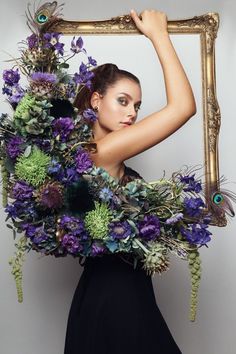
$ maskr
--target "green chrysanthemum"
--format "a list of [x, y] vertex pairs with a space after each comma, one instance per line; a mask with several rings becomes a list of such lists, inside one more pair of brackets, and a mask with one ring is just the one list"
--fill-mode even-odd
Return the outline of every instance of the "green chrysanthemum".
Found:
[[37, 186], [43, 183], [47, 175], [47, 167], [50, 161], [50, 157], [37, 148], [34, 148], [30, 155], [27, 157], [23, 155], [19, 158], [15, 166], [15, 173], [18, 178], [26, 181], [36, 187]]
[[108, 226], [111, 220], [112, 216], [111, 210], [108, 207], [106, 203], [102, 203], [100, 204], [99, 202], [95, 201], [95, 209], [86, 213], [84, 223], [85, 221], [85, 226], [87, 230], [88, 230], [92, 238], [97, 239], [104, 239], [107, 237], [108, 231]]
[[200, 282], [201, 276], [201, 261], [199, 252], [196, 248], [195, 250], [191, 251], [188, 255], [189, 268], [191, 272], [191, 282], [192, 286], [191, 291], [191, 300], [190, 317], [190, 321], [195, 321], [197, 306], [197, 300], [198, 290]]
[[168, 251], [166, 247], [160, 243], [152, 241], [148, 243], [149, 248], [149, 252], [146, 252], [144, 256], [143, 263], [144, 263], [143, 267], [147, 272], [150, 275], [154, 275], [156, 272], [160, 274], [161, 273], [168, 270], [169, 268], [169, 260], [167, 256]]

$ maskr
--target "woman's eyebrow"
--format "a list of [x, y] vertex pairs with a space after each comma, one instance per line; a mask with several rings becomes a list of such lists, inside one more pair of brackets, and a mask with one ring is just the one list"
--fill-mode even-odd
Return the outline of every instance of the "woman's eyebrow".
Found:
[[[118, 93], [121, 94], [123, 94], [127, 96], [131, 99], [132, 99], [132, 96], [127, 93], [123, 92]], [[141, 104], [142, 102], [143, 101], [140, 101], [136, 102], [136, 104]]]

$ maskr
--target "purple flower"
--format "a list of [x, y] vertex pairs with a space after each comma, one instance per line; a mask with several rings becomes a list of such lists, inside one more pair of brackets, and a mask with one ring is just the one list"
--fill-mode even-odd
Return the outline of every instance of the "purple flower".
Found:
[[10, 103], [19, 103], [19, 102], [23, 97], [25, 95], [25, 91], [24, 90], [19, 84], [16, 84], [11, 87], [12, 88], [11, 91], [11, 95], [10, 93], [8, 100], [9, 98]]
[[32, 81], [43, 82], [41, 81], [51, 83], [56, 83], [57, 79], [57, 76], [55, 74], [42, 72], [35, 72], [30, 76], [32, 77], [30, 77]]
[[132, 229], [129, 223], [125, 220], [124, 222], [112, 222], [109, 224], [110, 234], [111, 238], [116, 239], [124, 239], [131, 235], [132, 231]]
[[191, 198], [185, 197], [184, 200], [184, 206], [186, 210], [186, 212], [189, 216], [196, 217], [200, 215], [201, 213], [201, 212], [200, 208], [205, 206], [205, 205], [201, 198], [197, 198], [189, 197]]
[[5, 85], [4, 86], [2, 89], [2, 93], [8, 95], [8, 99], [10, 103], [17, 103], [21, 100], [25, 93], [24, 89], [18, 84], [14, 84], [13, 86], [9, 86]]
[[88, 152], [82, 148], [80, 147], [77, 151], [75, 158], [76, 167], [76, 171], [81, 174], [82, 173], [86, 171], [89, 168], [93, 166], [93, 163]]
[[18, 83], [20, 79], [20, 75], [17, 68], [15, 71], [12, 69], [9, 70], [4, 70], [3, 73], [3, 79], [7, 85], [12, 86], [13, 86], [13, 85]]
[[145, 239], [147, 241], [156, 239], [160, 234], [160, 223], [159, 218], [155, 215], [145, 215], [144, 219], [138, 223], [139, 234], [141, 238]]
[[82, 240], [86, 240], [88, 237], [88, 233], [86, 232], [83, 220], [76, 217], [63, 215], [60, 219], [59, 226], [59, 227], [66, 231], [66, 233], [67, 233], [80, 238]]
[[33, 144], [37, 145], [40, 149], [41, 150], [45, 152], [50, 152], [52, 147], [51, 145], [51, 141], [48, 139], [44, 139], [36, 137], [37, 138], [32, 138], [32, 140]]
[[96, 256], [104, 253], [105, 249], [105, 247], [97, 242], [93, 242], [93, 243], [91, 247], [91, 256]]
[[79, 239], [73, 235], [69, 234], [67, 234], [63, 236], [62, 242], [62, 246], [65, 247], [68, 252], [72, 254], [76, 254], [82, 250], [83, 248], [81, 244], [79, 243]]
[[68, 137], [75, 127], [73, 121], [70, 117], [61, 117], [57, 119], [54, 119], [52, 123], [53, 131], [53, 135], [54, 137], [59, 136], [59, 138], [62, 142], [66, 142], [66, 141]]
[[23, 200], [30, 199], [33, 195], [33, 188], [30, 186], [24, 181], [17, 181], [14, 185], [12, 189], [12, 197], [20, 201], [25, 201]]
[[15, 159], [22, 153], [24, 149], [22, 145], [24, 142], [23, 138], [19, 137], [20, 136], [16, 136], [12, 138], [8, 141], [8, 142], [6, 146], [6, 151], [9, 156], [11, 159]]
[[30, 220], [34, 219], [38, 216], [36, 210], [34, 209], [35, 205], [32, 201], [25, 200], [25, 201], [16, 200], [16, 201], [11, 204], [8, 204], [5, 209], [5, 213], [6, 211], [8, 213], [8, 217], [10, 217], [13, 219], [20, 218], [18, 219]]
[[75, 168], [73, 167], [69, 167], [65, 169], [65, 173], [62, 181], [65, 185], [68, 185], [78, 180], [79, 178], [79, 176]]
[[38, 48], [38, 39], [39, 39], [37, 35], [33, 33], [33, 35], [32, 33], [29, 37], [28, 35], [27, 39], [29, 49]]
[[167, 224], [172, 224], [176, 223], [180, 220], [183, 219], [183, 212], [182, 214], [181, 212], [169, 218], [164, 222]]
[[25, 231], [25, 235], [30, 238], [32, 242], [38, 245], [39, 244], [43, 241], [47, 240], [48, 237], [44, 229], [44, 226], [36, 226], [28, 224], [27, 223], [24, 227]]
[[97, 116], [94, 110], [90, 108], [89, 108], [85, 110], [84, 109], [82, 116], [83, 114], [83, 116], [87, 121], [92, 123], [96, 121], [97, 120]]
[[93, 58], [90, 56], [88, 56], [88, 61], [90, 65], [95, 66], [97, 65], [97, 61]]
[[94, 75], [94, 73], [88, 70], [88, 69], [87, 65], [82, 62], [79, 68], [79, 73], [75, 73], [73, 79], [76, 84], [76, 85], [81, 84], [85, 84], [91, 86], [91, 80]]
[[210, 235], [212, 235], [212, 233], [211, 232], [207, 230], [208, 226], [208, 225], [201, 223], [197, 224], [191, 224], [191, 229], [184, 228], [183, 226], [180, 227], [180, 231], [183, 236], [191, 243], [193, 244], [197, 244], [204, 245], [211, 240]]
[[71, 46], [70, 50], [74, 53], [76, 54], [80, 52], [84, 52], [86, 55], [86, 51], [83, 47], [82, 49], [84, 42], [83, 44], [83, 40], [81, 36], [75, 41], [75, 36], [74, 36], [71, 42]]
[[48, 167], [48, 173], [52, 175], [57, 175], [62, 169], [62, 165], [54, 159], [52, 159]]
[[50, 33], [46, 33], [43, 35], [44, 41], [45, 39], [44, 47], [46, 48], [50, 48], [54, 50], [58, 51], [59, 54], [62, 55], [64, 54], [64, 48], [63, 50], [64, 45], [63, 43], [59, 43], [59, 38], [61, 34], [61, 33], [56, 32], [52, 33], [54, 32]]
[[180, 181], [183, 183], [188, 184], [188, 186], [184, 188], [182, 189], [187, 192], [192, 191], [199, 193], [202, 189], [201, 182], [196, 182], [194, 178], [195, 174], [191, 175], [193, 176], [186, 175], [188, 176], [180, 176]]

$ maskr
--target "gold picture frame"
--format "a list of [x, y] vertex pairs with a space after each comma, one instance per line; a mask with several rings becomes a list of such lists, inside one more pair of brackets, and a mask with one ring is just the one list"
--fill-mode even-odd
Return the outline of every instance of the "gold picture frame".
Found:
[[[219, 165], [218, 142], [221, 120], [220, 110], [216, 95], [215, 55], [215, 41], [219, 26], [219, 13], [207, 13], [200, 16], [195, 16], [189, 19], [173, 20], [168, 21], [168, 32], [174, 34], [200, 34], [201, 58], [202, 88], [202, 93], [204, 141], [205, 176], [204, 191], [206, 207], [204, 213], [211, 211], [212, 215], [211, 225], [220, 226], [225, 226], [228, 224], [223, 210], [221, 216], [215, 214], [211, 206], [211, 199], [214, 192], [219, 191], [220, 187], [219, 182]], [[59, 19], [56, 22], [48, 24], [47, 31], [52, 32], [60, 32], [65, 35], [108, 35], [121, 34], [125, 35], [142, 34], [135, 25], [130, 15], [122, 15], [106, 20], [82, 21], [74, 21]]]

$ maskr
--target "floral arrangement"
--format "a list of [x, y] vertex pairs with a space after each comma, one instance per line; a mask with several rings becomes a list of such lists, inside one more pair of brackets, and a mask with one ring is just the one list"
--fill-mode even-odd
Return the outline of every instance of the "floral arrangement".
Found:
[[[91, 89], [92, 68], [97, 65], [96, 60], [87, 54], [82, 37], [72, 40], [70, 49], [71, 55], [66, 55], [64, 45], [60, 40], [61, 33], [47, 32], [42, 24], [48, 23], [50, 19], [43, 5], [34, 16], [34, 22], [38, 23], [37, 29], [22, 43], [21, 55], [12, 68], [3, 71], [3, 92], [13, 110], [12, 116], [2, 114], [0, 120], [0, 151], [3, 197], [3, 203], [7, 215], [8, 225], [13, 231], [15, 239], [17, 233], [23, 234], [16, 244], [16, 254], [10, 261], [16, 282], [19, 302], [23, 302], [22, 287], [22, 265], [27, 251], [34, 250], [45, 255], [83, 257], [101, 256], [106, 253], [124, 252], [133, 256], [134, 268], [139, 260], [143, 263], [143, 267], [150, 276], [165, 271], [169, 268], [169, 254], [173, 253], [180, 258], [189, 262], [192, 286], [190, 320], [195, 321], [197, 301], [197, 295], [201, 274], [201, 265], [199, 248], [209, 243], [211, 232], [207, 229], [212, 217], [204, 212], [205, 205], [200, 195], [202, 191], [201, 179], [196, 179], [194, 173], [177, 171], [168, 179], [164, 178], [149, 183], [138, 177], [122, 186], [102, 168], [95, 166], [91, 159], [90, 154], [97, 149], [92, 140], [92, 124], [97, 118], [90, 108], [79, 114], [73, 103], [74, 98], [85, 85]], [[87, 57], [87, 63], [82, 62], [77, 73], [70, 74], [68, 61], [73, 56], [82, 53]], [[20, 83], [20, 72], [27, 76], [28, 86], [23, 88]]]

